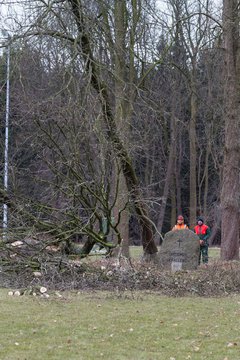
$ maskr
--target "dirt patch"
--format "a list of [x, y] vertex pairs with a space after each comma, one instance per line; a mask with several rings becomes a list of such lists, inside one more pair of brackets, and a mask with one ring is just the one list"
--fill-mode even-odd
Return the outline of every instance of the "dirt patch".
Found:
[[185, 271], [181, 271], [173, 273], [166, 271], [160, 271], [155, 265], [151, 265], [135, 260], [131, 262], [125, 259], [118, 260], [114, 259], [99, 259], [89, 264], [77, 259], [71, 259], [56, 255], [52, 256], [44, 254], [35, 258], [17, 258], [5, 260], [1, 259], [0, 284], [1, 287], [18, 289], [21, 288], [28, 288], [34, 286], [45, 286], [49, 289], [54, 290], [109, 290], [128, 291], [147, 290], [156, 291], [168, 296], [187, 296], [191, 295], [204, 296], [220, 296], [240, 293], [240, 262], [236, 261], [228, 262], [217, 261], [205, 267], [201, 265], [197, 270]]

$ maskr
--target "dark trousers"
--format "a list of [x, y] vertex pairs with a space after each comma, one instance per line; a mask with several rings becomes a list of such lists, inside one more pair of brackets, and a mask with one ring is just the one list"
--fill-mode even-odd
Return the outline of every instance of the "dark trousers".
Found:
[[208, 245], [204, 245], [202, 246], [201, 244], [200, 248], [199, 259], [199, 266], [201, 262], [202, 259], [202, 263], [206, 264], [207, 262], [208, 264]]

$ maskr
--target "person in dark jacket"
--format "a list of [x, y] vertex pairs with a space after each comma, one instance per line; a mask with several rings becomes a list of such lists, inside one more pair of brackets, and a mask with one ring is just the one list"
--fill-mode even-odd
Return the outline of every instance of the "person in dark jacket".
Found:
[[205, 224], [204, 225], [204, 221], [202, 217], [199, 217], [197, 220], [197, 224], [194, 228], [194, 232], [199, 236], [200, 245], [199, 264], [200, 265], [202, 259], [202, 262], [205, 264], [209, 263], [208, 262], [208, 249], [209, 245], [208, 240], [210, 236], [211, 232], [209, 227]]

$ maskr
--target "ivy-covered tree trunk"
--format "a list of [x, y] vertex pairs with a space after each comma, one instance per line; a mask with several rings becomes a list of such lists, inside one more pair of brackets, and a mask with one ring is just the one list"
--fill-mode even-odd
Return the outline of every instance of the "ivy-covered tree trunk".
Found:
[[[127, 14], [126, 1], [121, 1], [115, 0], [114, 3], [115, 36], [114, 48], [115, 76], [115, 116], [114, 121], [116, 121], [118, 133], [124, 143], [128, 144], [129, 125], [130, 123], [128, 116], [128, 109], [131, 105], [129, 101], [127, 101], [126, 81], [127, 77], [126, 56], [127, 48], [126, 50], [127, 18]], [[128, 192], [125, 178], [121, 170], [119, 176], [119, 193], [116, 200], [116, 217], [118, 217], [121, 211], [121, 220], [118, 226], [122, 238], [121, 247], [121, 252], [123, 256], [128, 257], [130, 256], [129, 249], [129, 210], [127, 205], [128, 201]], [[119, 171], [116, 168], [115, 171]]]

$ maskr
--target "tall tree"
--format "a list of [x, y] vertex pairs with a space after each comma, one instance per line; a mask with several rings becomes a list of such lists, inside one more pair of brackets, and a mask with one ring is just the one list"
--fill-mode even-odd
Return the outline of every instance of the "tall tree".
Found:
[[[95, 95], [95, 105], [98, 112], [96, 117], [101, 118], [102, 127], [98, 129], [112, 148], [118, 163], [121, 167], [128, 194], [135, 209], [142, 227], [142, 236], [144, 252], [147, 255], [154, 255], [157, 251], [152, 232], [152, 223], [148, 215], [148, 211], [142, 197], [139, 180], [135, 171], [132, 159], [126, 145], [126, 141], [119, 128], [119, 124], [124, 120], [126, 110], [124, 103], [127, 99], [129, 104], [127, 118], [131, 112], [131, 99], [128, 95], [132, 93], [135, 61], [134, 54], [135, 47], [134, 42], [134, 33], [138, 16], [136, 1], [132, 1], [133, 16], [131, 36], [129, 36], [131, 45], [127, 57], [125, 53], [126, 41], [126, 27], [125, 2], [116, 2], [116, 17], [116, 40], [112, 58], [104, 63], [98, 57], [101, 39], [105, 43], [113, 28], [100, 39], [100, 24], [98, 13], [102, 1], [88, 2], [77, 0], [67, 0], [60, 6], [58, 2], [53, 2], [48, 7], [44, 1], [35, 1], [30, 6], [39, 5], [37, 21], [31, 24], [31, 28], [28, 34], [42, 36], [41, 40], [46, 46], [47, 42], [44, 37], [53, 37], [62, 44], [61, 56], [68, 57], [69, 48], [72, 44], [73, 57], [79, 58], [79, 71], [85, 74], [86, 83], [85, 94], [89, 91]], [[109, 51], [102, 47], [102, 56], [108, 57]], [[127, 65], [129, 69], [129, 76], [127, 82], [125, 77]], [[114, 87], [114, 76], [117, 77], [115, 91], [111, 91]], [[69, 141], [66, 136], [62, 131], [61, 136], [65, 136], [65, 141]], [[67, 165], [73, 165], [74, 161], [68, 161]], [[68, 96], [63, 96], [62, 100], [67, 101]], [[109, 1], [108, 3], [111, 7], [115, 2]], [[124, 90], [130, 88], [129, 93]], [[48, 73], [52, 71], [51, 65]], [[78, 103], [82, 105], [81, 98]], [[116, 94], [118, 99], [113, 99]], [[65, 13], [61, 13], [64, 7]], [[52, 122], [48, 126], [52, 128]], [[70, 87], [66, 87], [67, 92]], [[46, 130], [43, 125], [42, 130]], [[89, 212], [91, 207], [89, 203]]]
[[225, 101], [225, 145], [224, 152], [223, 175], [221, 198], [222, 220], [221, 231], [222, 229], [221, 258], [225, 260], [239, 259], [239, 189], [240, 185], [239, 181], [240, 157], [240, 82], [240, 66], [239, 17], [239, 2], [236, 0], [223, 0], [223, 33], [225, 57], [225, 93], [224, 97]]

